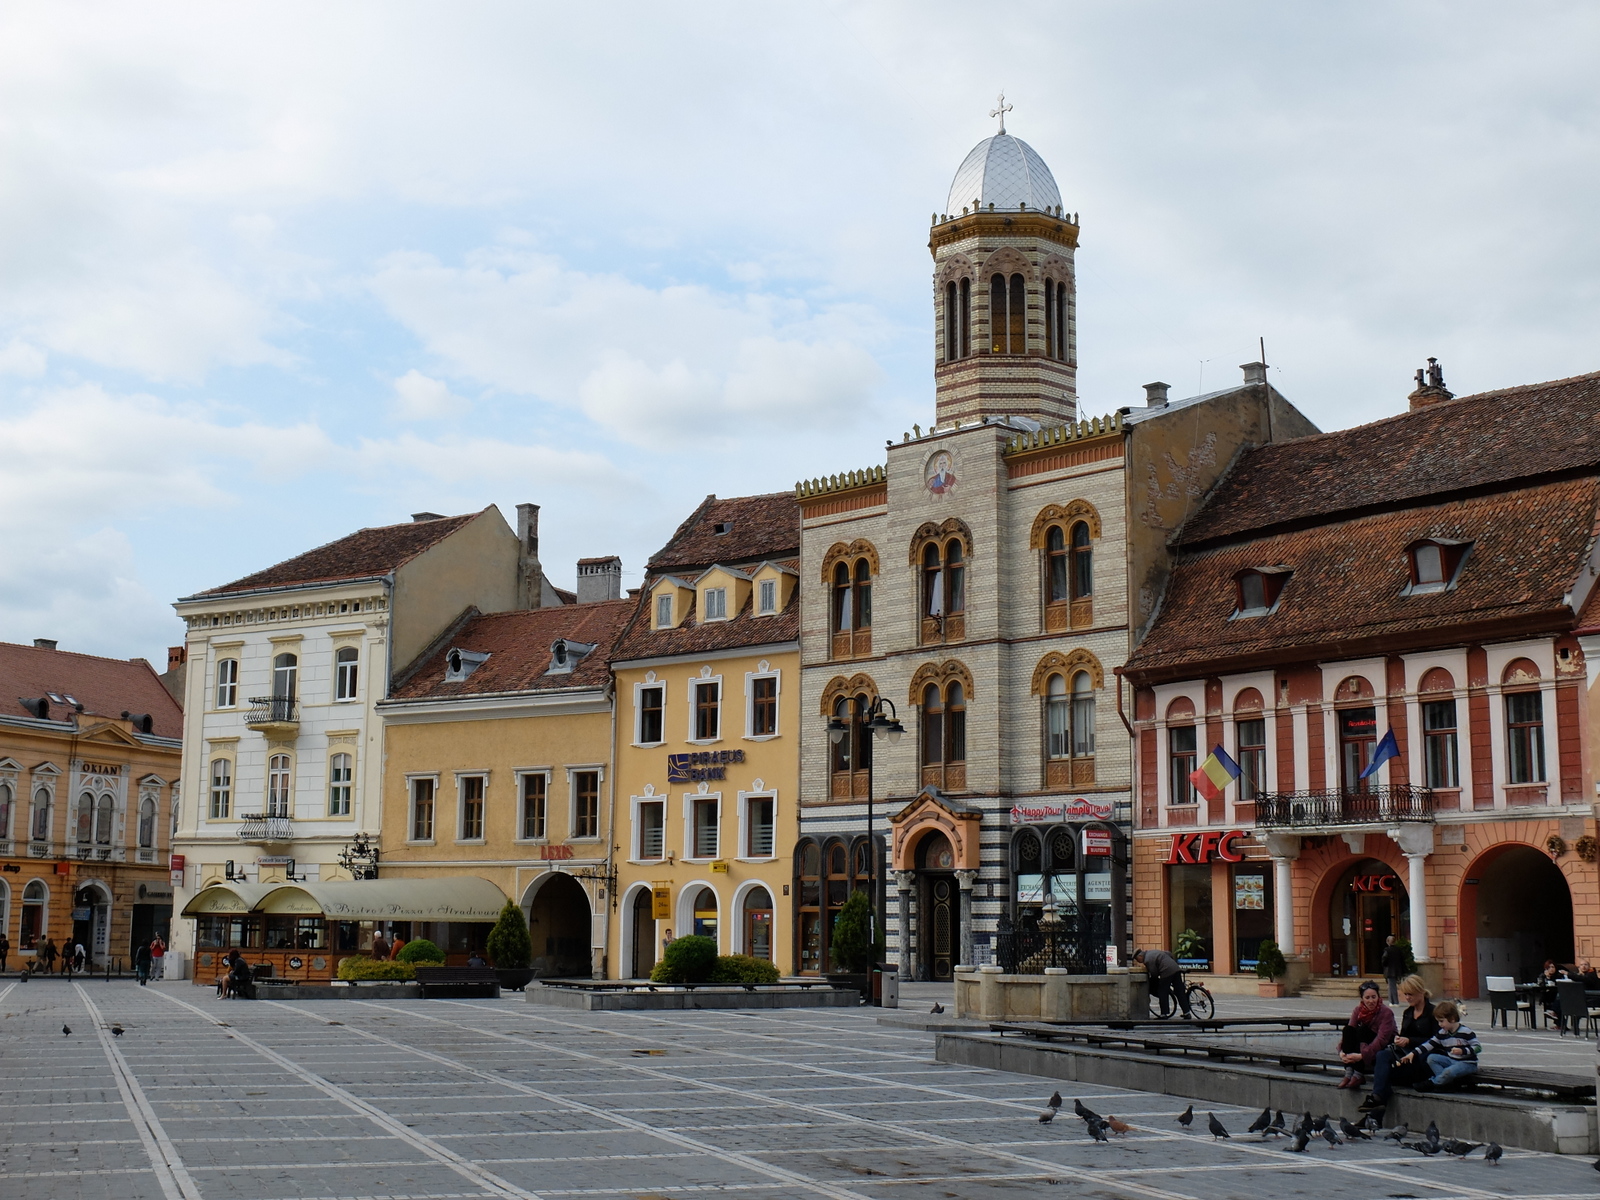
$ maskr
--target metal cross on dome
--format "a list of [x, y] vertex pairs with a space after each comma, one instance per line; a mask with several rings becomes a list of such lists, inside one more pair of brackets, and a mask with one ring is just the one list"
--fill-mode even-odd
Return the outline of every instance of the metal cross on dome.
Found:
[[988, 115], [999, 118], [999, 134], [1003, 135], [1006, 133], [1005, 126], [1005, 114], [1012, 110], [1012, 105], [1006, 103], [1003, 91], [997, 96], [997, 108]]

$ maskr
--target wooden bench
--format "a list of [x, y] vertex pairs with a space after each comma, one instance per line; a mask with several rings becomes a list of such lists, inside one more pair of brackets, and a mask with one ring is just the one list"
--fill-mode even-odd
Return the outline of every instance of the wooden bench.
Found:
[[463, 966], [419, 966], [415, 969], [415, 977], [424, 998], [499, 998], [501, 994], [501, 982], [494, 968]]

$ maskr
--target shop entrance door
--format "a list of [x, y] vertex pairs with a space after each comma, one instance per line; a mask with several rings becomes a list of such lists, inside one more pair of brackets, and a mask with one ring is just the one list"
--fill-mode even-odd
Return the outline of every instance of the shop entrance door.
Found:
[[952, 980], [955, 961], [955, 932], [958, 916], [956, 909], [958, 898], [955, 876], [950, 873], [930, 873], [921, 878], [921, 961], [926, 964], [927, 978], [936, 981]]
[[1358, 915], [1360, 920], [1359, 961], [1358, 973], [1364, 977], [1374, 977], [1382, 973], [1382, 958], [1387, 936], [1398, 935], [1398, 904], [1393, 894], [1362, 894], [1358, 901]]
[[1364, 858], [1343, 872], [1329, 899], [1329, 964], [1331, 974], [1345, 978], [1374, 977], [1380, 974], [1382, 954], [1387, 936], [1409, 937], [1409, 906], [1405, 887], [1393, 868], [1380, 860]]
[[632, 914], [634, 926], [631, 971], [631, 977], [637, 979], [648, 978], [655, 964], [656, 922], [653, 913], [653, 894], [649, 888], [640, 888], [635, 895]]

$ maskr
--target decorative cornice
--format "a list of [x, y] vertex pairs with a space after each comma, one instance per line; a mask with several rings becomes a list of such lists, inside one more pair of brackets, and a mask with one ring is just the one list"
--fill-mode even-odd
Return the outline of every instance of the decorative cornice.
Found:
[[1018, 433], [1007, 441], [1002, 452], [1006, 457], [1053, 449], [1071, 443], [1115, 435], [1120, 436], [1124, 431], [1121, 413], [1116, 413], [1109, 416], [1044, 428], [1036, 431]]
[[886, 486], [887, 481], [886, 466], [876, 466], [862, 470], [797, 482], [794, 495], [799, 502], [867, 487]]
[[1006, 211], [997, 210], [953, 217], [932, 227], [929, 245], [930, 251], [935, 253], [944, 246], [976, 237], [1009, 237], [1033, 235], [1040, 236], [1073, 248], [1078, 246], [1079, 227], [1075, 219], [1077, 214], [1053, 215], [1031, 209]]

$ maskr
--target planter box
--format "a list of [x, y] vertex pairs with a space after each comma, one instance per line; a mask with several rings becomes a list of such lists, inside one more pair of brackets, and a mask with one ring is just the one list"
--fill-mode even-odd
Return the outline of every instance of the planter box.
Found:
[[1286, 985], [1278, 980], [1258, 980], [1258, 993], [1261, 998], [1283, 998], [1286, 993]]

